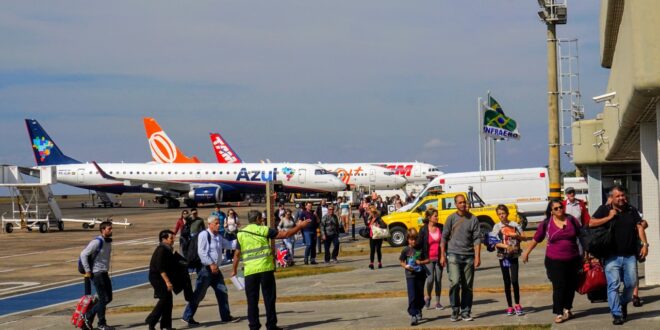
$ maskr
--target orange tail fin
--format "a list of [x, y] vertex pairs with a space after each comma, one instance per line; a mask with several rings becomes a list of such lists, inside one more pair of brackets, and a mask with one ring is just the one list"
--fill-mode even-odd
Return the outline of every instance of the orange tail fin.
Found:
[[200, 160], [196, 157], [187, 157], [172, 141], [153, 118], [145, 117], [143, 120], [148, 141], [153, 160], [158, 163], [200, 163]]

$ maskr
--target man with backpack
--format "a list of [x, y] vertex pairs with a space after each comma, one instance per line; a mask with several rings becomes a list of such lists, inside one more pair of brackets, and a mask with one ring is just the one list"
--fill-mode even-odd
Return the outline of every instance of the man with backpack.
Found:
[[[636, 267], [637, 257], [644, 258], [648, 255], [648, 244], [639, 212], [632, 205], [628, 204], [624, 188], [620, 186], [614, 186], [610, 192], [611, 203], [600, 206], [593, 215], [589, 223], [590, 227], [610, 226], [611, 240], [609, 244], [608, 253], [604, 257], [603, 262], [608, 285], [607, 295], [609, 308], [613, 318], [613, 325], [621, 325], [627, 320], [627, 304], [632, 300], [633, 290], [637, 281], [637, 271]], [[622, 281], [624, 287], [622, 296], [618, 290]], [[638, 244], [641, 240], [641, 248]]]
[[231, 316], [229, 306], [227, 290], [223, 276], [219, 268], [224, 259], [223, 248], [234, 249], [236, 244], [228, 241], [218, 233], [220, 226], [218, 217], [211, 215], [208, 219], [208, 229], [198, 233], [195, 238], [196, 244], [191, 243], [191, 248], [194, 244], [197, 248], [196, 259], [193, 255], [188, 258], [189, 265], [199, 262], [200, 266], [197, 275], [196, 287], [192, 299], [186, 306], [182, 319], [190, 325], [199, 325], [200, 323], [193, 319], [200, 302], [204, 299], [206, 292], [209, 286], [213, 288], [218, 303], [221, 321], [224, 323], [231, 322], [238, 322], [239, 318]]
[[113, 327], [108, 326], [106, 321], [105, 314], [107, 304], [112, 301], [112, 286], [109, 273], [112, 244], [112, 222], [108, 221], [104, 221], [99, 226], [101, 234], [92, 240], [80, 254], [80, 266], [84, 270], [86, 278], [91, 278], [95, 288], [98, 297], [98, 301], [83, 317], [85, 327], [89, 329], [93, 329], [94, 316], [98, 315], [98, 329], [102, 330], [113, 329]]

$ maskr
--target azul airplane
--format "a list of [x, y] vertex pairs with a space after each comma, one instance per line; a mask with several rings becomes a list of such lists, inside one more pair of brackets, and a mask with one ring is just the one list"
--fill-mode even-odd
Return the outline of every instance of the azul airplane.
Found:
[[[319, 163], [317, 165], [331, 172], [336, 173], [343, 183], [352, 187], [360, 186], [386, 190], [399, 189], [405, 185], [408, 181], [401, 175], [395, 175], [394, 171], [388, 169], [384, 167], [363, 163]], [[171, 140], [167, 139], [168, 143], [159, 145], [151, 142], [155, 136], [166, 136], [153, 118], [144, 118], [145, 130], [150, 143], [149, 144], [152, 155], [161, 154], [169, 154], [169, 150], [177, 150], [178, 156], [188, 159]], [[218, 133], [211, 133], [210, 137], [218, 163], [229, 164], [239, 164], [243, 163], [240, 157]], [[178, 159], [158, 157], [154, 157], [155, 161], [161, 163], [179, 163]]]
[[223, 201], [242, 201], [246, 193], [263, 193], [266, 181], [278, 181], [282, 183], [282, 192], [318, 192], [325, 193], [345, 190], [345, 184], [334, 175], [321, 167], [312, 164], [286, 163], [261, 164], [257, 163], [224, 164], [210, 163], [171, 163], [167, 164], [147, 163], [82, 163], [65, 155], [58, 147], [36, 120], [25, 119], [37, 165], [42, 166], [56, 166], [57, 182], [77, 187], [117, 194], [130, 193], [154, 193], [160, 195], [160, 201], [172, 208], [179, 206], [179, 196], [190, 207], [200, 203], [211, 203]]

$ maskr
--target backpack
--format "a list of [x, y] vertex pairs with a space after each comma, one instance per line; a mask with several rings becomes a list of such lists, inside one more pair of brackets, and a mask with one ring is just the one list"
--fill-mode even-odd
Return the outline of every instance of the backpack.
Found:
[[[201, 260], [198, 253], [198, 237], [194, 237], [188, 241], [190, 242], [187, 247], [186, 254], [186, 259], [188, 263], [188, 268], [198, 268], [202, 266]], [[207, 234], [207, 240], [210, 245], [211, 239], [211, 235], [207, 231], [203, 231], [197, 235], [201, 235], [206, 232]]]
[[[104, 240], [99, 236], [95, 238], [95, 239], [99, 241], [99, 246], [95, 252], [87, 256], [88, 264], [90, 266], [91, 270], [93, 270], [94, 262], [96, 258], [103, 246]], [[79, 255], [78, 266], [78, 270], [80, 274], [86, 274], [86, 273], [81, 259]]]
[[181, 231], [181, 237], [186, 239], [189, 240], [191, 236], [191, 225], [192, 221], [186, 218], [185, 220], [184, 218], [184, 225]]

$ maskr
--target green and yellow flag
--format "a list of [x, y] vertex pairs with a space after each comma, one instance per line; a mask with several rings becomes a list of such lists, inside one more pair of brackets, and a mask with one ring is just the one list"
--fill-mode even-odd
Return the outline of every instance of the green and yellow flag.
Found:
[[493, 98], [489, 96], [489, 100], [488, 104], [481, 104], [484, 108], [484, 121], [482, 134], [498, 139], [503, 139], [513, 138], [517, 140], [520, 139], [520, 135], [518, 131], [516, 121], [506, 116], [503, 111], [499, 103]]

